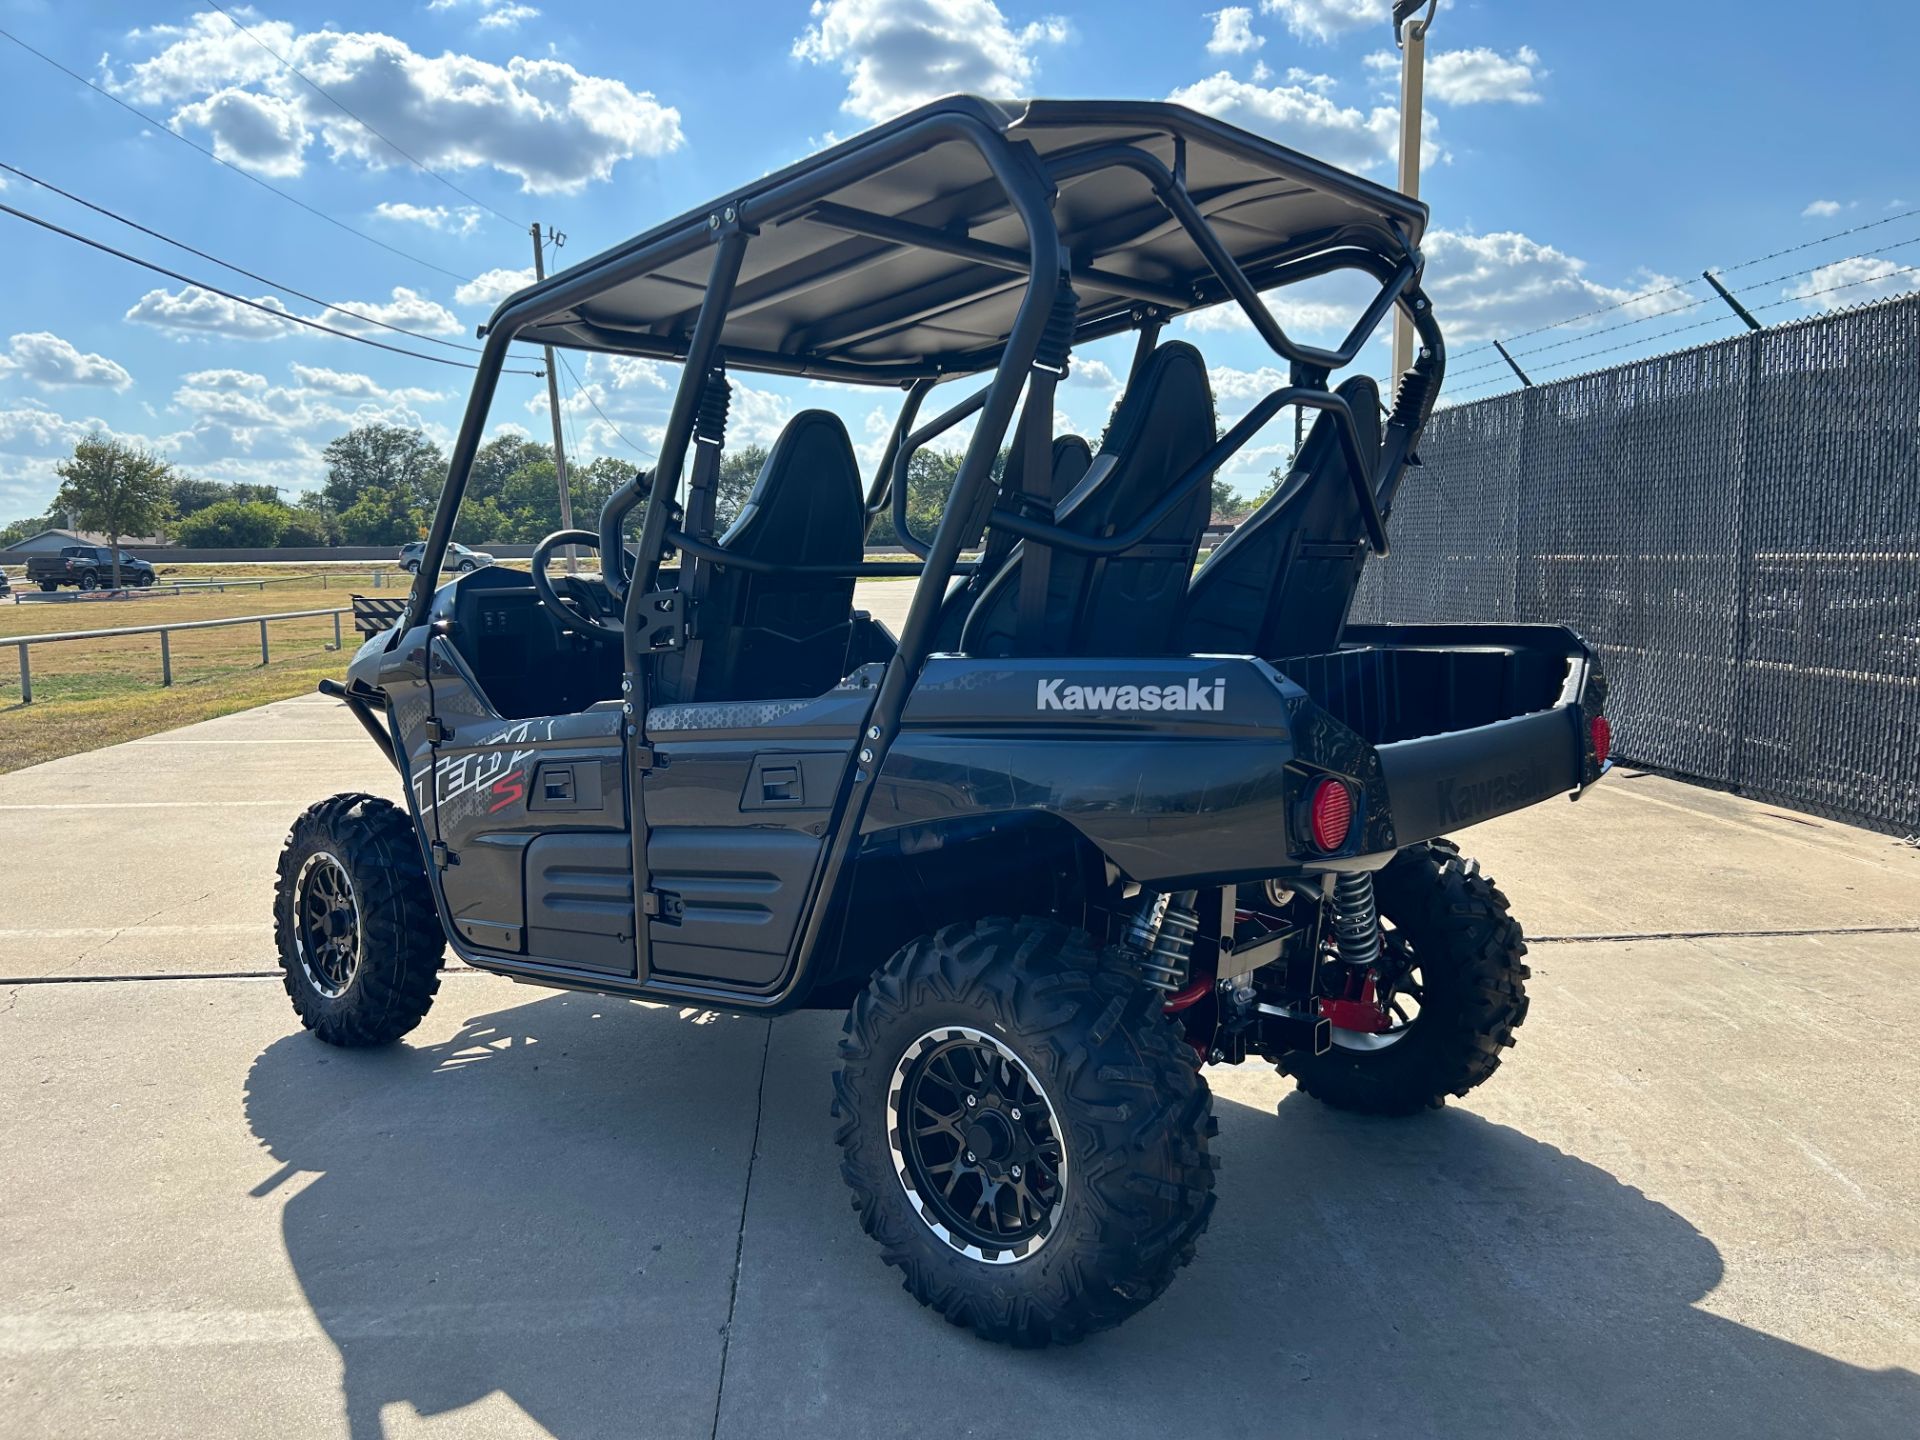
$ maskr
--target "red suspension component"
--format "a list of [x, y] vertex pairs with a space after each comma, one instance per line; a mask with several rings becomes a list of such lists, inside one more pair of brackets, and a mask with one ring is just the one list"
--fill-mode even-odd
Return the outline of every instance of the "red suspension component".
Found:
[[1192, 981], [1182, 988], [1169, 995], [1163, 1006], [1164, 1012], [1173, 1013], [1188, 1009], [1206, 997], [1215, 982], [1212, 976], [1206, 976]]
[[1376, 997], [1374, 979], [1371, 973], [1365, 973], [1356, 984], [1349, 980], [1349, 995], [1344, 998], [1320, 998], [1320, 1013], [1335, 1028], [1356, 1033], [1375, 1034], [1384, 1033], [1392, 1028], [1393, 1020]]

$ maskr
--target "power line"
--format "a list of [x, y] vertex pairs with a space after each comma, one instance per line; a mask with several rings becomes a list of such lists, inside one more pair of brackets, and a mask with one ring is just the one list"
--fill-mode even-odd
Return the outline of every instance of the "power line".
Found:
[[576, 388], [617, 439], [644, 459], [654, 459], [650, 455], [625, 437], [603, 410], [572, 369], [570, 362], [564, 352], [556, 349], [555, 354], [568, 376], [572, 377]]
[[408, 336], [424, 342], [470, 353], [482, 353], [480, 347], [444, 339], [408, 329], [321, 299], [297, 288], [277, 281], [181, 241], [77, 195], [5, 161], [0, 161], [0, 168], [85, 208], [169, 245], [253, 280], [366, 324]]
[[522, 225], [491, 205], [468, 192], [418, 159], [339, 100], [266, 42], [252, 29], [238, 20], [219, 0], [208, 1], [234, 26], [310, 88], [414, 166], [469, 202], [519, 229]]
[[[275, 308], [148, 261], [8, 204], [0, 203], [0, 210], [63, 237], [176, 281], [222, 297], [285, 322], [292, 323], [399, 355], [468, 370], [478, 369], [477, 365], [446, 357], [421, 353], [325, 325], [313, 319]], [[539, 371], [501, 370], [501, 374], [540, 376]]]
[[0, 38], [6, 39], [149, 125], [188, 146], [197, 152], [325, 222], [411, 262], [463, 283], [469, 278], [373, 236], [303, 201], [201, 145], [46, 54], [4, 28], [0, 28]]

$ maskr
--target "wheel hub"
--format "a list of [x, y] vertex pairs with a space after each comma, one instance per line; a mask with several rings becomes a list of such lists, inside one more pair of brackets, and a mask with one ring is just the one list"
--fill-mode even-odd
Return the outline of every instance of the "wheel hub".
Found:
[[294, 938], [304, 977], [317, 992], [332, 1000], [344, 995], [357, 976], [363, 950], [360, 914], [354, 884], [343, 863], [329, 851], [317, 851], [305, 860], [294, 885]]
[[1033, 1072], [998, 1039], [967, 1027], [947, 1027], [927, 1033], [907, 1048], [895, 1070], [889, 1094], [889, 1143], [895, 1168], [909, 1200], [930, 1229], [956, 1251], [993, 1264], [1014, 1263], [1036, 1252], [1055, 1228], [1064, 1203], [1067, 1171], [1064, 1144], [1052, 1107]]

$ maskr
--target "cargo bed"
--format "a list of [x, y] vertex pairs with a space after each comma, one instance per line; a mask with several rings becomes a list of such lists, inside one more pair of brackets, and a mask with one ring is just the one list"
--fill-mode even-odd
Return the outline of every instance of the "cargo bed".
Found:
[[1348, 626], [1340, 651], [1273, 660], [1275, 668], [1304, 689], [1318, 706], [1377, 749], [1391, 810], [1395, 845], [1403, 846], [1583, 788], [1605, 772], [1609, 737], [1601, 720], [1605, 680], [1587, 645], [1571, 629], [1545, 625]]

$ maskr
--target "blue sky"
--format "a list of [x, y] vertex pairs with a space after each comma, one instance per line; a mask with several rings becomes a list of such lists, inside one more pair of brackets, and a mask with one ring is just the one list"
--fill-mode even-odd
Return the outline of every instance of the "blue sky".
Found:
[[[271, 279], [268, 285], [179, 252], [1, 170], [0, 200], [255, 300], [449, 358], [530, 263], [529, 220], [566, 232], [561, 265], [941, 91], [1178, 99], [1390, 183], [1398, 85], [1384, 0], [1253, 0], [1237, 8], [1163, 0], [734, 0], [718, 4], [417, 0], [228, 8], [252, 36], [208, 4], [103, 6], [0, 0], [3, 29], [236, 167], [210, 160], [11, 42], [0, 38], [0, 161]], [[1484, 341], [1509, 336], [1544, 379], [1737, 332], [1697, 275], [1713, 265], [1771, 322], [1914, 288], [1920, 272], [1920, 200], [1911, 121], [1920, 11], [1906, 5], [1511, 4], [1443, 4], [1431, 34], [1428, 115], [1429, 286], [1457, 357], [1449, 399], [1504, 389]], [[0, 521], [40, 510], [55, 486], [51, 465], [89, 428], [149, 442], [193, 474], [304, 489], [319, 483], [319, 447], [362, 419], [417, 423], [445, 443], [465, 402], [466, 372], [302, 330], [0, 216]], [[666, 408], [665, 376], [649, 364], [576, 358], [562, 397], [572, 445], [582, 454], [647, 452]], [[796, 408], [830, 405], [870, 452], [891, 414], [892, 395], [750, 378], [736, 406], [735, 439], [767, 441]], [[1209, 354], [1222, 413], [1230, 419], [1264, 392], [1270, 358], [1246, 328], [1218, 315], [1177, 325]], [[1097, 433], [1126, 353], [1113, 343], [1086, 353], [1060, 399], [1068, 424]], [[548, 436], [543, 383], [509, 376], [491, 420]], [[1286, 317], [1311, 337], [1345, 329], [1338, 291], [1293, 300]], [[1284, 418], [1230, 477], [1253, 488], [1291, 439]], [[414, 339], [327, 312], [283, 286], [433, 339]], [[1861, 225], [1872, 227], [1743, 268], [1740, 263]], [[1605, 306], [1608, 313], [1533, 336], [1526, 333]], [[320, 82], [320, 96], [264, 47]], [[465, 194], [402, 159], [389, 140]], [[1384, 342], [1365, 361], [1384, 374]]]

